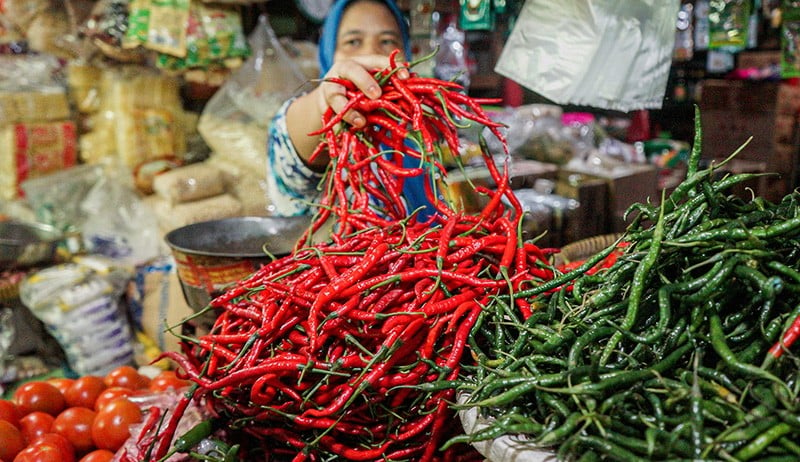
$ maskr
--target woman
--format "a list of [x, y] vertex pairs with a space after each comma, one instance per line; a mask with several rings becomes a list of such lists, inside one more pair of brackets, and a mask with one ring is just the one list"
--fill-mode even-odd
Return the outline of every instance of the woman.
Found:
[[[319, 47], [319, 59], [322, 82], [312, 91], [287, 101], [272, 120], [268, 141], [269, 171], [267, 178], [267, 192], [277, 215], [288, 216], [308, 213], [318, 194], [317, 186], [330, 159], [324, 154], [309, 163], [309, 157], [320, 141], [320, 137], [306, 135], [322, 127], [322, 116], [328, 107], [339, 113], [346, 103], [345, 88], [338, 84], [324, 81], [325, 77], [336, 77], [350, 80], [369, 97], [374, 99], [380, 96], [380, 87], [371, 74], [372, 70], [388, 67], [388, 55], [397, 48], [403, 51], [407, 60], [410, 56], [409, 36], [405, 18], [393, 0], [338, 0], [332, 7], [323, 26]], [[404, 191], [408, 200], [407, 209], [413, 210], [426, 204], [422, 177], [407, 179]], [[350, 110], [343, 119], [355, 127], [363, 127], [365, 123], [363, 115]], [[402, 78], [408, 77], [408, 70], [402, 69], [398, 75]], [[424, 219], [430, 214], [423, 209], [419, 219]]]

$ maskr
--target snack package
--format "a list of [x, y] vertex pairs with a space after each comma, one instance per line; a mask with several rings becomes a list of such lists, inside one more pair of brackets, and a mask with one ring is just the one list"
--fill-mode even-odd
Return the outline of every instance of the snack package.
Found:
[[749, 26], [750, 22], [751, 0], [730, 0], [726, 1], [709, 1], [709, 49], [733, 52], [741, 51], [747, 47]]

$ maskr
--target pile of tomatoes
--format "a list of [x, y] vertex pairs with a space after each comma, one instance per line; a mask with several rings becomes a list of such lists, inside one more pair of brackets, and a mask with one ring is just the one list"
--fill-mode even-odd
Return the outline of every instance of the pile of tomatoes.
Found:
[[146, 394], [163, 392], [171, 388], [178, 389], [188, 385], [187, 381], [178, 378], [173, 371], [164, 371], [151, 378], [128, 366], [121, 366], [102, 376], [83, 376], [75, 379], [57, 378], [23, 383], [13, 391], [11, 399], [0, 400], [0, 462], [106, 462], [112, 460], [115, 453], [130, 436], [130, 425], [141, 422], [143, 417], [141, 409], [130, 397]]

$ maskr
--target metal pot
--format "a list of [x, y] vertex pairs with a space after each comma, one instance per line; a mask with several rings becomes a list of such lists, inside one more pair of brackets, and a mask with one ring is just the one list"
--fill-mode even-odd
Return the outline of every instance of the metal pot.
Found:
[[44, 224], [13, 221], [0, 221], [0, 268], [13, 268], [24, 267], [66, 260], [70, 255], [78, 252], [82, 246], [80, 234], [76, 233], [63, 233], [54, 227]]
[[211, 299], [222, 292], [233, 283], [247, 277], [269, 261], [290, 254], [296, 243], [311, 224], [310, 217], [237, 217], [196, 223], [172, 230], [165, 237], [175, 260], [179, 279], [186, 301], [192, 309], [199, 310], [207, 306]]

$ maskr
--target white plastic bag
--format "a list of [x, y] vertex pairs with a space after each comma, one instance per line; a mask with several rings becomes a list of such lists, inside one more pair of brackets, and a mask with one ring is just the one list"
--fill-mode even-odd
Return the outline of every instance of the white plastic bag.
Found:
[[674, 43], [679, 0], [567, 0], [559, 2], [548, 0], [527, 0], [507, 41], [495, 68], [496, 72], [559, 104], [571, 104], [623, 111], [661, 108], [668, 77]]
[[225, 163], [237, 168], [242, 172], [265, 172], [267, 163], [267, 138], [270, 121], [282, 104], [302, 86], [306, 79], [302, 72], [280, 44], [265, 15], [260, 15], [257, 26], [249, 38], [253, 54], [222, 86], [207, 103], [199, 120], [198, 131], [212, 150], [211, 157], [221, 157]]

